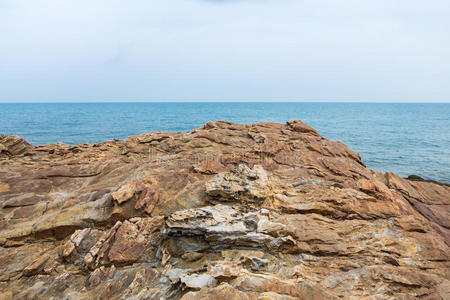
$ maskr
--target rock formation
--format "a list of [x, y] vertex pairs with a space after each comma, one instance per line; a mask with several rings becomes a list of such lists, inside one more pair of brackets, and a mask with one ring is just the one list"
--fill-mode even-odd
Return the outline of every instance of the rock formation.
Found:
[[286, 124], [266, 123], [242, 125], [218, 121], [187, 133], [154, 132], [131, 137], [123, 141], [114, 140], [94, 144], [33, 146], [18, 136], [0, 135], [0, 299], [313, 299], [450, 299], [450, 187], [429, 182], [407, 180], [392, 173], [383, 174], [367, 169], [360, 156], [341, 143], [324, 139], [314, 129], [298, 120]]

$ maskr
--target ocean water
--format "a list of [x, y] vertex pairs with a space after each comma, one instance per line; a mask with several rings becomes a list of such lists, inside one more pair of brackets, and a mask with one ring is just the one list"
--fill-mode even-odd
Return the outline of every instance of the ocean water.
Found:
[[284, 123], [288, 120], [299, 119], [314, 127], [326, 138], [342, 141], [360, 154], [369, 168], [381, 171], [392, 171], [403, 176], [416, 174], [425, 178], [450, 183], [450, 104], [320, 103], [65, 103], [7, 104], [0, 104], [0, 133], [21, 135], [34, 145], [62, 142], [73, 144], [88, 142], [99, 142], [114, 138], [123, 139], [130, 135], [154, 131], [188, 131], [201, 126], [208, 121], [223, 120], [246, 124], [267, 121]]

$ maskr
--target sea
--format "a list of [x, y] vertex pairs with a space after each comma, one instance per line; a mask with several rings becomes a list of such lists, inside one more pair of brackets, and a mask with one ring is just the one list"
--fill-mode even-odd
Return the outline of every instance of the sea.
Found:
[[177, 131], [186, 132], [199, 127], [209, 121], [224, 120], [239, 123], [248, 124], [266, 121], [283, 123], [289, 120], [299, 119], [317, 129], [326, 138], [343, 142], [359, 154], [370, 169], [375, 169], [382, 172], [391, 171], [403, 176], [415, 174], [427, 179], [450, 183], [450, 104], [400, 103], [259, 103], [252, 102], [239, 103], [145, 103], [0, 103], [0, 134], [16, 134], [22, 136], [34, 145], [39, 145], [60, 142], [72, 144], [101, 142], [112, 138], [123, 139], [128, 136], [155, 131]]

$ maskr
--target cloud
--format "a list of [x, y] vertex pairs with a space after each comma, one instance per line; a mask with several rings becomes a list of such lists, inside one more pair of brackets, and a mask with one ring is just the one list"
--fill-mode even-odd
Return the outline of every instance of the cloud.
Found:
[[128, 0], [91, 0], [63, 1], [41, 0], [0, 0], [4, 8], [0, 9], [0, 101], [25, 100], [201, 100], [325, 100], [449, 101], [450, 89], [447, 83], [450, 77], [450, 37], [448, 33], [450, 22], [447, 17], [450, 12], [447, 2], [434, 0], [430, 3], [414, 0], [341, 1], [325, 0], [308, 1], [288, 0], [171, 0], [161, 1]]

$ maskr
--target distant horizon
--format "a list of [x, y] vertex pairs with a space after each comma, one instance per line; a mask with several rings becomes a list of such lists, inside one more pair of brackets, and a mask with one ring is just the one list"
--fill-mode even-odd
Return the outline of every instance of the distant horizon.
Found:
[[343, 103], [366, 104], [450, 104], [450, 101], [406, 101], [331, 101], [327, 100], [321, 101], [286, 101], [282, 100], [278, 101], [250, 100], [246, 100], [242, 101], [238, 100], [222, 101], [196, 101], [184, 100], [186, 101], [175, 100], [157, 101], [159, 100], [151, 101], [139, 101], [133, 100], [129, 101], [125, 100], [111, 101], [107, 100], [103, 101], [102, 100], [98, 101], [12, 101], [0, 102], [0, 104], [69, 104], [73, 103], [86, 104], [98, 104], [105, 103], [103, 104], [114, 103], [130, 104], [137, 103], [275, 103], [279, 104], [286, 103], [324, 103], [322, 104], [331, 103]]

